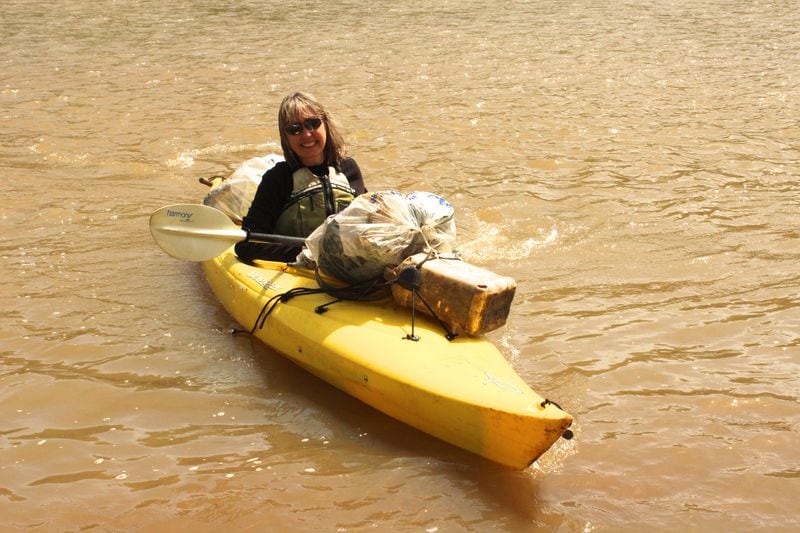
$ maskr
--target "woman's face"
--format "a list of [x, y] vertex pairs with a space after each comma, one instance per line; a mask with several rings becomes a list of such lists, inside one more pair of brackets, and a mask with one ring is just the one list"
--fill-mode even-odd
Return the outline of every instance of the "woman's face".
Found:
[[309, 110], [301, 113], [291, 121], [285, 127], [290, 147], [304, 166], [320, 165], [325, 162], [324, 153], [327, 137], [325, 122], [318, 116]]

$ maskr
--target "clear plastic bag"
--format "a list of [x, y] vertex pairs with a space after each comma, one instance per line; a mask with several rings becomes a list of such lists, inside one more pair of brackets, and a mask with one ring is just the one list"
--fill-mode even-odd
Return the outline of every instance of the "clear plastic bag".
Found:
[[269, 154], [265, 156], [256, 157], [246, 160], [228, 177], [212, 188], [205, 197], [203, 203], [216, 208], [227, 214], [236, 224], [241, 224], [243, 217], [247, 214], [263, 175], [268, 170], [284, 159], [281, 155]]
[[341, 280], [353, 283], [365, 281], [382, 276], [386, 267], [398, 264], [408, 257], [417, 253], [433, 251], [440, 253], [450, 252], [456, 236], [453, 207], [444, 199], [431, 193], [415, 192], [407, 196], [394, 190], [359, 195], [349, 206], [339, 213], [331, 216], [306, 239], [307, 254], [323, 272]]
[[451, 204], [440, 196], [427, 192], [412, 192], [407, 197], [410, 210], [414, 215], [427, 245], [432, 249], [444, 254], [451, 251], [455, 240], [456, 231], [454, 217], [454, 210]]

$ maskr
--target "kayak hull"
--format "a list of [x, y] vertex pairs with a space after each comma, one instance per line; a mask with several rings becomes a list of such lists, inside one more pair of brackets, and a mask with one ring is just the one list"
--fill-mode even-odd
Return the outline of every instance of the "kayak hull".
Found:
[[410, 310], [398, 306], [390, 299], [373, 302], [342, 301], [326, 307], [323, 313], [318, 308], [335, 300], [327, 294], [304, 294], [275, 301], [281, 295], [293, 290], [318, 288], [313, 272], [277, 262], [258, 261], [253, 265], [240, 263], [231, 249], [214, 259], [204, 262], [205, 273], [212, 291], [235, 320], [267, 345], [325, 381], [386, 414], [440, 439], [510, 468], [525, 469], [545, 451], [570, 427], [572, 417], [537, 394], [522, 380], [492, 343], [481, 337], [457, 337], [450, 341], [436, 322], [417, 314], [413, 341]]

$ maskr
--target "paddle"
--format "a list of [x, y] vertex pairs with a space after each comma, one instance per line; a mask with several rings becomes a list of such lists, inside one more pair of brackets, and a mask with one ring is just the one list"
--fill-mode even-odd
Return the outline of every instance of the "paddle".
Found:
[[286, 244], [294, 246], [304, 246], [305, 238], [269, 234], [251, 233], [240, 228], [224, 213], [214, 208], [198, 204], [176, 204], [161, 208], [153, 213], [150, 218], [150, 231], [158, 245], [168, 254], [176, 258], [191, 261], [206, 261], [218, 256], [235, 243], [244, 241]]

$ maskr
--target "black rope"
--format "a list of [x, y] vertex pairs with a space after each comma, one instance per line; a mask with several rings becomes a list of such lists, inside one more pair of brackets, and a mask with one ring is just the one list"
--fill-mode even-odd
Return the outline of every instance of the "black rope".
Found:
[[327, 283], [322, 277], [318, 267], [315, 270], [315, 278], [322, 291], [337, 299], [324, 306], [327, 306], [342, 300], [367, 301], [376, 301], [384, 298], [388, 296], [388, 289], [391, 284], [379, 276], [360, 282], [355, 283], [342, 287], [336, 287]]
[[448, 340], [452, 340], [456, 338], [458, 334], [451, 331], [446, 324], [436, 313], [428, 303], [422, 296], [418, 289], [415, 294], [423, 303], [445, 332], [445, 336]]
[[344, 300], [372, 301], [381, 299], [387, 296], [386, 288], [390, 285], [380, 278], [371, 279], [361, 283], [352, 284], [344, 287], [335, 287], [328, 284], [322, 279], [318, 269], [316, 269], [315, 276], [320, 288], [297, 287], [273, 296], [266, 301], [259, 313], [251, 330], [233, 329], [232, 334], [247, 333], [253, 335], [256, 330], [264, 328], [267, 319], [278, 305], [298, 296], [326, 293], [335, 297], [333, 301], [318, 306], [315, 310], [319, 315], [325, 312], [329, 306]]
[[276, 294], [266, 301], [258, 315], [253, 326], [249, 331], [238, 329], [234, 329], [231, 333], [236, 334], [243, 333], [254, 334], [257, 329], [263, 329], [266, 321], [269, 316], [274, 310], [279, 302], [286, 302], [297, 296], [312, 294], [318, 294], [324, 292], [322, 289], [318, 289], [302, 287], [296, 287], [284, 293]]
[[434, 257], [435, 253], [432, 250], [421, 262], [415, 265], [409, 265], [403, 268], [398, 274], [396, 279], [389, 283], [396, 283], [405, 289], [411, 291], [412, 295], [411, 302], [411, 314], [412, 318], [411, 333], [404, 338], [415, 341], [420, 339], [415, 333], [416, 299], [420, 299], [433, 317], [445, 332], [445, 336], [448, 340], [452, 340], [458, 335], [451, 331], [444, 322], [422, 296], [420, 290], [422, 282], [422, 277], [421, 270], [424, 263]]
[[563, 410], [560, 405], [555, 402], [548, 399], [544, 399], [540, 404], [540, 407], [544, 408], [549, 404], [553, 405], [558, 408], [558, 409]]
[[[553, 401], [548, 399], [544, 399], [540, 404], [540, 408], [544, 408], [548, 405], [552, 405], [563, 411], [560, 405]], [[566, 429], [561, 436], [566, 440], [571, 440], [574, 435], [573, 431], [570, 429]]]
[[451, 341], [459, 335], [450, 330], [447, 325], [437, 314], [432, 307], [422, 296], [420, 292], [421, 278], [421, 269], [425, 262], [436, 256], [430, 252], [427, 257], [417, 265], [409, 266], [403, 269], [395, 280], [387, 281], [379, 276], [371, 279], [341, 287], [336, 287], [324, 281], [318, 268], [315, 269], [315, 278], [320, 288], [296, 287], [284, 293], [274, 295], [266, 301], [259, 313], [252, 328], [248, 331], [239, 329], [233, 329], [232, 334], [247, 333], [253, 335], [256, 330], [264, 328], [267, 319], [279, 303], [286, 302], [297, 296], [325, 293], [335, 298], [331, 301], [320, 305], [315, 308], [315, 312], [319, 314], [327, 312], [330, 306], [345, 300], [356, 301], [376, 301], [386, 298], [390, 294], [389, 290], [392, 284], [398, 283], [404, 288], [412, 292], [411, 309], [412, 320], [411, 333], [405, 338], [416, 341], [420, 339], [415, 334], [416, 310], [416, 298], [420, 300], [445, 333], [445, 337]]

